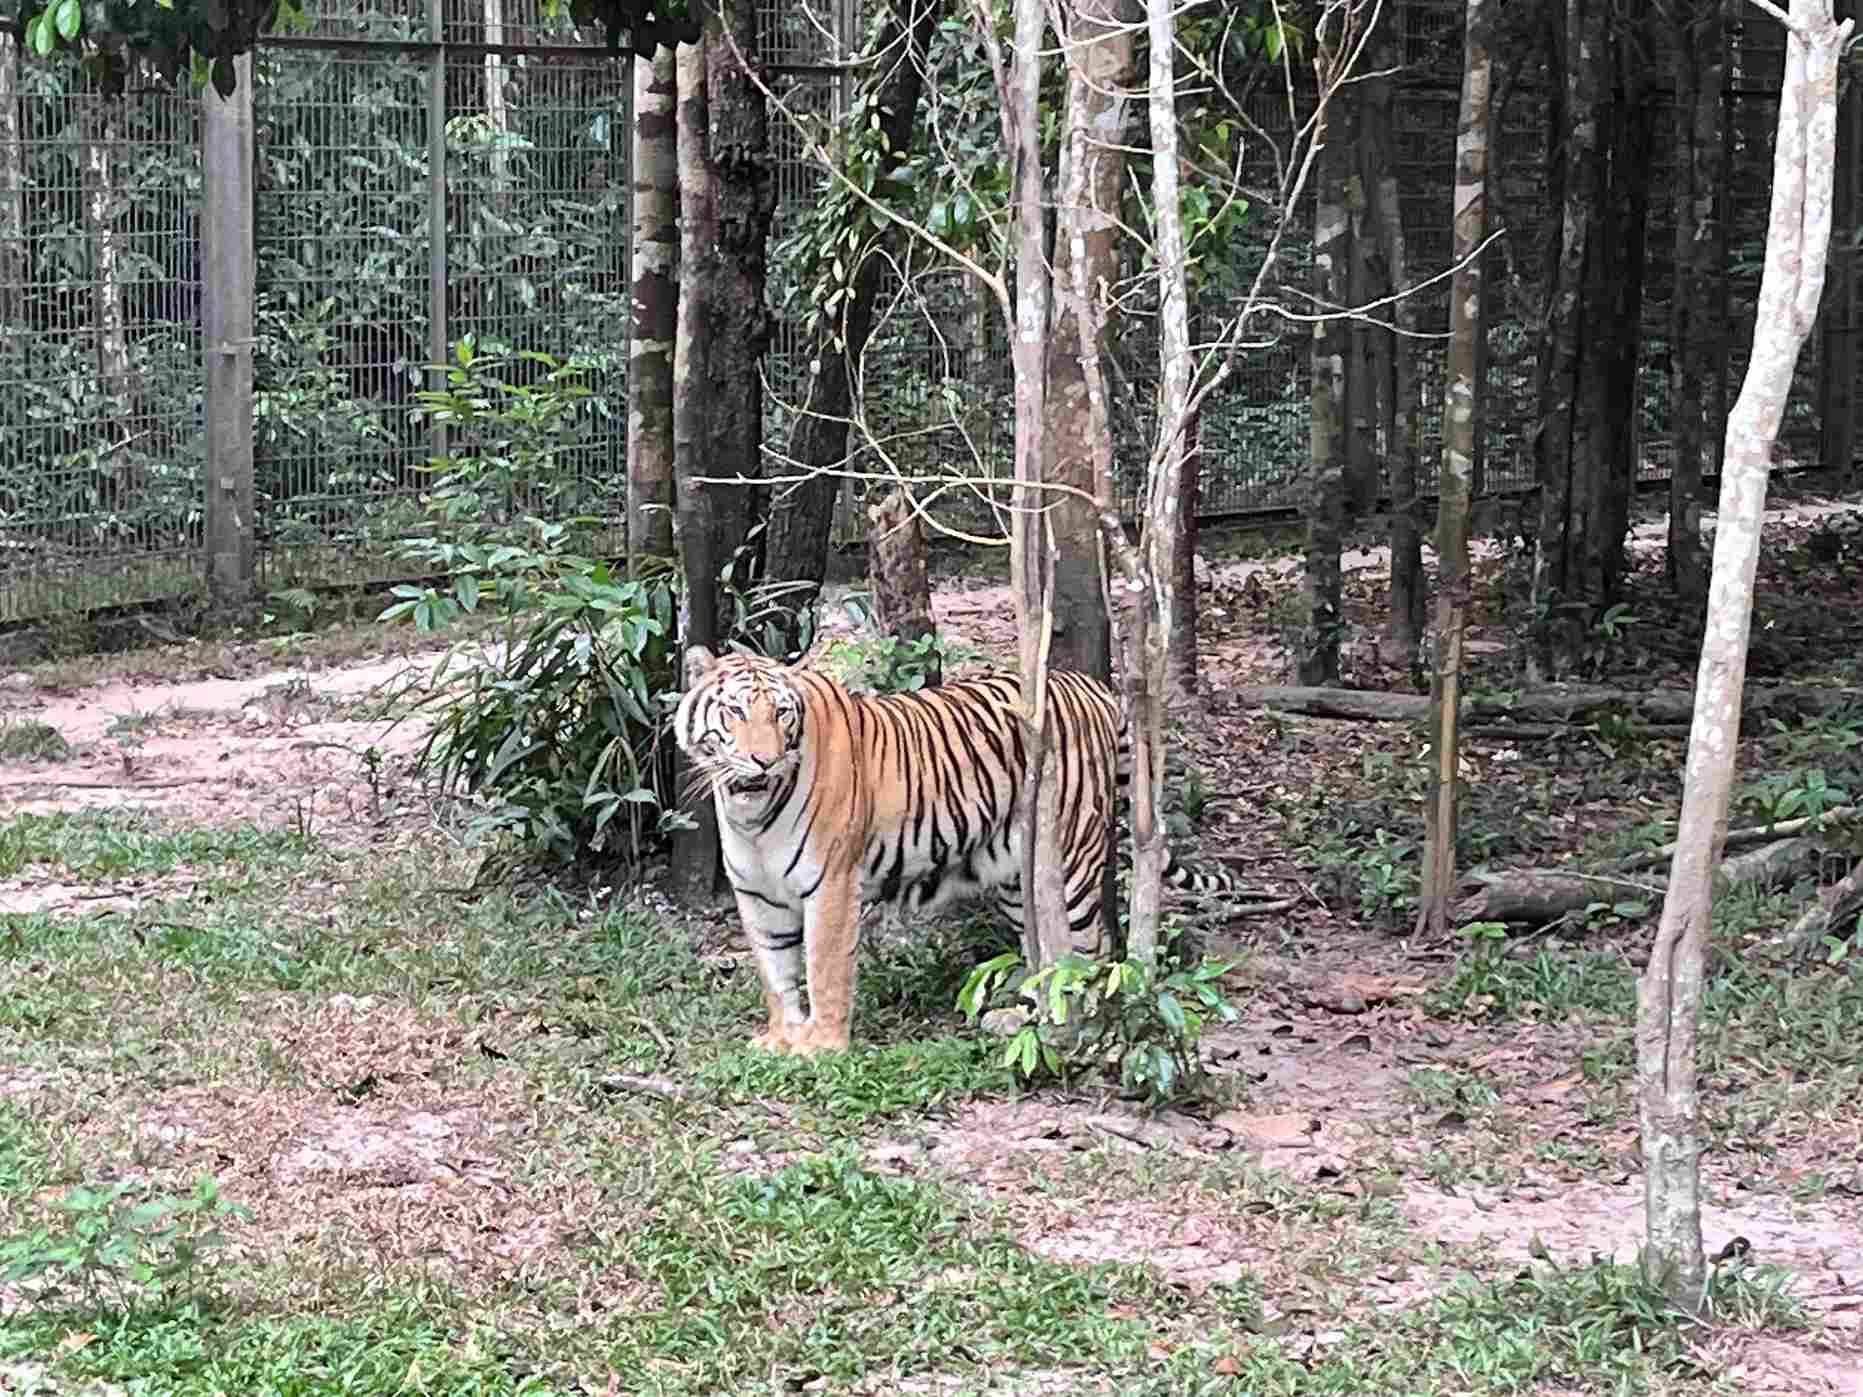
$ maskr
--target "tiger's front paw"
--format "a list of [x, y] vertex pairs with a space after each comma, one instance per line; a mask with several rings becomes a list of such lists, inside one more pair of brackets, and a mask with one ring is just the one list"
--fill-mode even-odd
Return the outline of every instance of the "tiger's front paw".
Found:
[[794, 1030], [788, 1040], [786, 1051], [793, 1055], [807, 1057], [829, 1052], [845, 1052], [851, 1043], [846, 1027], [836, 1028], [812, 1023], [805, 1024]]
[[789, 1036], [784, 1030], [773, 1027], [750, 1037], [749, 1043], [752, 1048], [764, 1052], [781, 1055], [791, 1051], [791, 1041]]

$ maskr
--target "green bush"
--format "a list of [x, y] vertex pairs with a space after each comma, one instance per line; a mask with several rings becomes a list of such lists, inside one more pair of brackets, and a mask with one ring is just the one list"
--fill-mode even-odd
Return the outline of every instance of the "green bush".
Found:
[[974, 1020], [992, 1005], [1032, 1005], [1032, 1013], [1010, 1038], [1002, 1060], [1027, 1082], [1051, 1077], [1065, 1084], [1082, 1075], [1103, 1072], [1154, 1107], [1198, 1095], [1206, 1075], [1198, 1052], [1203, 1028], [1209, 1019], [1232, 1023], [1239, 1015], [1221, 991], [1220, 981], [1231, 965], [1207, 959], [1192, 965], [1163, 954], [1156, 968], [1139, 959], [1098, 959], [1070, 953], [1037, 973], [1027, 974], [1018, 953], [1002, 954], [974, 968], [960, 993], [959, 1006]]
[[[667, 694], [678, 681], [673, 649], [677, 600], [674, 577], [666, 568], [630, 580], [579, 547], [593, 541], [598, 520], [560, 515], [575, 476], [558, 461], [583, 390], [577, 364], [534, 353], [481, 356], [470, 338], [457, 346], [445, 389], [421, 393], [420, 414], [446, 424], [456, 449], [431, 463], [423, 529], [400, 544], [400, 554], [442, 581], [399, 585], [382, 618], [436, 631], [466, 616], [490, 614], [494, 626], [473, 664], [447, 664], [434, 692], [417, 707], [439, 715], [419, 760], [448, 783], [488, 799], [474, 833], [510, 832], [528, 852], [566, 863], [608, 851], [619, 837], [636, 858], [647, 840], [680, 821], [672, 795], [671, 743], [662, 741]], [[510, 382], [503, 376], [520, 367], [530, 382]]]

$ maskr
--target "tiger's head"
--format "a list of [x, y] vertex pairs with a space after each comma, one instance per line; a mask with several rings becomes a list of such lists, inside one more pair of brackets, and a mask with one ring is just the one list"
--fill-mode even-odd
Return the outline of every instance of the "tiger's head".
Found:
[[801, 760], [804, 696], [783, 665], [762, 657], [740, 654], [717, 656], [697, 645], [685, 653], [687, 688], [675, 712], [675, 738], [695, 767], [696, 785], [720, 795], [729, 813], [750, 816], [762, 810], [794, 781]]

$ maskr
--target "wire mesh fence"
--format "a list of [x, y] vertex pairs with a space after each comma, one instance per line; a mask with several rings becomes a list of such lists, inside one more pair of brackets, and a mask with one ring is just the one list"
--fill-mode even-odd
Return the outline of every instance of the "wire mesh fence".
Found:
[[[441, 436], [412, 410], [458, 344], [577, 360], [587, 387], [550, 479], [528, 482], [527, 506], [602, 520], [598, 544], [619, 547], [625, 485], [630, 113], [629, 61], [534, 0], [327, 0], [306, 33], [268, 38], [254, 63], [253, 338], [254, 551], [260, 587], [383, 579], [396, 571], [390, 547], [412, 524]], [[108, 100], [68, 67], [23, 61], [15, 42], [0, 42], [0, 622], [192, 592], [200, 586], [209, 469], [204, 442], [202, 97], [146, 83]], [[902, 263], [889, 291], [904, 310], [878, 330], [864, 369], [862, 406], [901, 467], [935, 474], [960, 461], [983, 487], [949, 491], [941, 508], [988, 521], [990, 480], [1009, 475], [1012, 393], [1002, 316], [960, 271], [925, 260]], [[1489, 254], [1485, 483], [1493, 491], [1532, 483], [1539, 311], [1549, 233], [1559, 222], [1544, 184], [1547, 73], [1518, 72], [1491, 166], [1494, 208], [1509, 237]], [[1296, 504], [1308, 453], [1309, 349], [1306, 328], [1290, 321], [1276, 339], [1250, 348], [1198, 422], [1205, 514], [1232, 515]], [[1412, 278], [1446, 267], [1460, 61], [1459, 4], [1408, 0], [1390, 10], [1403, 62], [1392, 133]], [[853, 0], [760, 3], [765, 76], [791, 109], [825, 119], [843, 109], [867, 14]], [[1656, 91], [1649, 110], [1655, 166], [1648, 219], [1637, 473], [1660, 476], [1668, 465], [1665, 359], [1673, 263], [1667, 99]], [[1727, 154], [1735, 172], [1768, 169], [1783, 42], [1764, 17], [1732, 24]], [[1141, 320], [1113, 346], [1117, 468], [1129, 503], [1143, 483], [1156, 370], [1154, 343]], [[1764, 179], [1730, 181], [1729, 384], [1737, 382], [1751, 330], [1768, 200]], [[779, 316], [767, 362], [766, 441], [780, 460], [810, 367], [794, 314]], [[1439, 451], [1446, 285], [1417, 300], [1425, 488]], [[823, 188], [793, 127], [774, 119], [777, 245]], [[1804, 352], [1782, 437], [1800, 460], [1816, 452], [1821, 338]], [[1282, 286], [1304, 286], [1311, 198], [1290, 213]], [[525, 357], [501, 359], [496, 372], [522, 386], [549, 368]], [[859, 533], [863, 488], [843, 491], [843, 535]], [[772, 305], [784, 304], [783, 263], [774, 258]], [[852, 467], [879, 472], [880, 453], [867, 449]], [[1228, 307], [1209, 301], [1198, 312], [1213, 324]]]
[[200, 409], [199, 281], [194, 207], [200, 185], [195, 105], [166, 92], [133, 91], [120, 101], [104, 100], [59, 72], [16, 62], [14, 100], [0, 104], [0, 620], [58, 604], [82, 609], [119, 599], [113, 582], [132, 564], [141, 595], [172, 595], [193, 587], [199, 539]]

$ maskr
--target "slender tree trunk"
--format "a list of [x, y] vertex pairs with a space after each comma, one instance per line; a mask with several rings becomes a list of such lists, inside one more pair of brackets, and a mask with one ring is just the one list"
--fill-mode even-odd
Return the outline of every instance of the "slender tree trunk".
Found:
[[[482, 0], [484, 43], [494, 48], [483, 57], [483, 94], [487, 121], [495, 132], [502, 136], [509, 131], [509, 107], [505, 91], [504, 58], [494, 47], [504, 43], [504, 0]], [[502, 201], [508, 197], [509, 151], [501, 144], [494, 144], [489, 153], [489, 163], [495, 197]]]
[[[777, 580], [808, 582], [819, 586], [825, 576], [840, 470], [848, 458], [849, 416], [859, 395], [858, 371], [872, 330], [874, 312], [886, 265], [881, 242], [862, 250], [841, 315], [811, 342], [806, 360], [812, 367], [802, 411], [792, 431], [788, 449], [793, 471], [817, 473], [806, 481], [782, 488], [773, 498], [766, 545], [766, 575]], [[886, 21], [867, 60], [887, 148], [897, 163], [910, 154], [930, 43], [947, 8], [947, 0], [891, 0]]]
[[1802, 343], [1810, 334], [1820, 304], [1830, 240], [1838, 62], [1853, 23], [1833, 21], [1831, 0], [1792, 0], [1773, 172], [1771, 212], [1753, 348], [1745, 380], [1728, 424], [1708, 607], [1674, 857], [1652, 956], [1639, 982], [1637, 1033], [1639, 1100], [1648, 1236], [1643, 1260], [1647, 1275], [1686, 1310], [1701, 1308], [1707, 1269], [1701, 1239], [1696, 1035], [1705, 971], [1705, 943], [1712, 912], [1712, 873], [1719, 861], [1733, 780], [1757, 561], [1771, 455]]
[[[1309, 473], [1303, 506], [1306, 539], [1305, 584], [1306, 618], [1294, 662], [1298, 682], [1309, 685], [1335, 685], [1340, 679], [1340, 644], [1343, 621], [1341, 554], [1347, 512], [1346, 363], [1351, 343], [1348, 321], [1324, 318], [1313, 323], [1311, 353], [1311, 427]], [[1357, 100], [1353, 88], [1336, 89], [1325, 105], [1317, 170], [1313, 248], [1314, 293], [1322, 308], [1341, 308], [1349, 299], [1349, 231], [1345, 197], [1353, 158], [1344, 137], [1346, 107]], [[1329, 72], [1336, 62], [1337, 28], [1323, 33], [1318, 67]]]
[[1565, 23], [1554, 30], [1562, 80], [1555, 139], [1549, 146], [1562, 199], [1561, 239], [1547, 288], [1547, 308], [1540, 352], [1541, 378], [1537, 456], [1541, 517], [1536, 536], [1531, 605], [1535, 631], [1529, 650], [1529, 676], [1541, 680], [1556, 672], [1565, 652], [1572, 648], [1567, 607], [1577, 574], [1577, 548], [1584, 521], [1573, 517], [1584, 501], [1575, 497], [1574, 439], [1585, 328], [1583, 318], [1588, 258], [1592, 255], [1597, 212], [1598, 113], [1601, 60], [1585, 61], [1581, 54], [1603, 55], [1603, 29], [1598, 0], [1566, 0]]
[[[10, 31], [0, 34], [0, 330], [9, 330], [23, 321], [27, 271], [26, 224], [24, 198], [24, 151], [18, 94], [19, 42]], [[20, 345], [8, 334], [9, 354], [17, 353]]]
[[[1418, 682], [1425, 607], [1418, 492], [1419, 418], [1414, 354], [1415, 307], [1413, 298], [1403, 295], [1388, 310], [1396, 331], [1379, 331], [1374, 339], [1373, 370], [1377, 387], [1382, 447], [1387, 464], [1391, 502], [1390, 541], [1392, 564], [1387, 640], [1392, 662]], [[1365, 116], [1359, 149], [1362, 181], [1372, 194], [1368, 238], [1373, 239], [1382, 274], [1373, 279], [1373, 289], [1385, 295], [1404, 291], [1408, 275], [1398, 179], [1392, 164], [1388, 136], [1393, 127], [1391, 74], [1399, 64], [1397, 48], [1386, 39], [1376, 47], [1372, 71], [1362, 81]]]
[[679, 175], [676, 114], [676, 58], [673, 50], [662, 45], [649, 59], [635, 58], [631, 180], [633, 184], [632, 313], [628, 373], [628, 536], [630, 556], [668, 557], [673, 553], [674, 451], [673, 362], [679, 298]]
[[[706, 274], [717, 243], [717, 192], [708, 167], [706, 41], [677, 49], [677, 161], [681, 246], [672, 388], [676, 498], [672, 527], [684, 582], [681, 591], [681, 655], [691, 645], [716, 650], [720, 641], [716, 587], [719, 564], [713, 490], [695, 481], [708, 470], [706, 416], [711, 385], [706, 371], [710, 361], [712, 279]], [[693, 827], [675, 834], [672, 865], [674, 892], [689, 902], [707, 902], [714, 892], [720, 849], [714, 802], [700, 798], [689, 805]]]
[[131, 415], [134, 398], [120, 276], [122, 238], [117, 226], [119, 198], [114, 171], [115, 148], [121, 142], [121, 107], [119, 99], [89, 95], [81, 100], [83, 134], [82, 160], [85, 219], [92, 250], [93, 323], [97, 339], [97, 367], [100, 380], [120, 417]]
[[1700, 604], [1707, 596], [1707, 558], [1702, 539], [1702, 487], [1721, 434], [1711, 409], [1712, 385], [1724, 371], [1726, 336], [1714, 299], [1716, 282], [1722, 276], [1724, 240], [1720, 195], [1723, 140], [1724, 0], [1683, 0], [1677, 5], [1673, 71], [1677, 153], [1675, 165], [1675, 283], [1670, 351], [1671, 403], [1674, 457], [1670, 489], [1667, 568], [1670, 583], [1684, 600]]
[[[1082, 261], [1091, 294], [1105, 299], [1120, 279], [1119, 206], [1128, 163], [1125, 152], [1126, 93], [1136, 73], [1136, 25], [1143, 14], [1138, 0], [1075, 0], [1061, 11], [1070, 18], [1064, 47], [1068, 73], [1066, 141], [1062, 155], [1061, 192], [1053, 275], [1058, 294], [1065, 301], [1073, 284], [1073, 261]], [[1057, 315], [1048, 344], [1044, 478], [1080, 493], [1058, 495], [1050, 511], [1056, 539], [1053, 659], [1058, 666], [1111, 681], [1111, 654], [1097, 507], [1094, 501], [1094, 429], [1080, 337], [1081, 316]]]
[[1202, 465], [1201, 412], [1193, 412], [1185, 430], [1187, 449], [1179, 484], [1176, 513], [1177, 528], [1170, 559], [1174, 602], [1167, 649], [1168, 683], [1173, 708], [1196, 703], [1199, 673], [1199, 655], [1197, 633], [1200, 600], [1196, 572]]
[[1652, 47], [1646, 0], [1617, 0], [1605, 41], [1615, 78], [1608, 103], [1600, 114], [1601, 236], [1588, 265], [1588, 342], [1581, 367], [1574, 489], [1583, 493], [1582, 531], [1576, 530], [1584, 598], [1604, 605], [1616, 599], [1623, 576], [1630, 498], [1638, 462], [1645, 232], [1651, 183], [1652, 124], [1646, 76]]
[[[1824, 333], [1820, 366], [1820, 460], [1835, 491], [1850, 491], [1856, 482], [1858, 338], [1863, 329], [1859, 324], [1858, 255], [1853, 234], [1859, 225], [1858, 183], [1863, 167], [1863, 88], [1853, 76], [1842, 93], [1839, 107], [1833, 226], [1846, 231], [1832, 255], [1822, 318]], [[1837, 6], [1856, 15], [1856, 0]]]
[[1431, 702], [1431, 787], [1425, 808], [1427, 832], [1417, 931], [1440, 936], [1447, 928], [1448, 908], [1455, 890], [1462, 643], [1469, 600], [1469, 510], [1474, 477], [1474, 442], [1483, 284], [1480, 262], [1471, 255], [1485, 237], [1493, 23], [1499, 0], [1468, 0], [1464, 75], [1458, 136], [1454, 204], [1454, 254], [1459, 265], [1452, 282], [1448, 374], [1437, 536], [1440, 569]]
[[1053, 632], [1054, 557], [1043, 489], [1046, 346], [1050, 328], [1050, 285], [1047, 262], [1039, 97], [1045, 26], [1043, 0], [1014, 0], [1012, 44], [1006, 55], [996, 33], [997, 15], [988, 0], [973, 0], [973, 29], [990, 56], [1000, 105], [1004, 144], [1012, 172], [1010, 202], [1015, 248], [1013, 294], [1003, 308], [1011, 324], [1011, 357], [1014, 380], [1014, 486], [1012, 494], [1010, 564], [1019, 635], [1020, 711], [1026, 760], [1017, 808], [1024, 821], [1021, 875], [1024, 957], [1031, 971], [1048, 965], [1070, 948], [1063, 868], [1056, 841], [1059, 817], [1051, 771], [1047, 668]]
[[[1361, 118], [1366, 93], [1360, 84], [1343, 87], [1329, 114], [1330, 139], [1338, 144], [1344, 165], [1343, 198], [1346, 302], [1354, 307], [1366, 304], [1373, 298], [1375, 244], [1371, 230], [1374, 213], [1371, 195], [1383, 153], [1386, 132], [1364, 128]], [[1373, 420], [1376, 400], [1371, 362], [1373, 331], [1365, 320], [1354, 318], [1342, 326], [1347, 341], [1342, 424], [1348, 525], [1376, 505], [1382, 481]]]
[[1137, 597], [1138, 620], [1126, 654], [1127, 685], [1132, 697], [1133, 770], [1131, 808], [1134, 863], [1127, 952], [1134, 958], [1155, 964], [1162, 911], [1162, 877], [1169, 860], [1168, 840], [1161, 813], [1169, 693], [1167, 653], [1177, 602], [1172, 559], [1182, 522], [1182, 477], [1186, 470], [1193, 370], [1188, 307], [1188, 265], [1181, 207], [1178, 118], [1176, 105], [1174, 8], [1171, 0], [1146, 0], [1149, 44], [1148, 106], [1152, 152], [1152, 202], [1155, 220], [1155, 259], [1159, 288], [1159, 391], [1156, 447], [1153, 453], [1140, 543], [1146, 587]]

